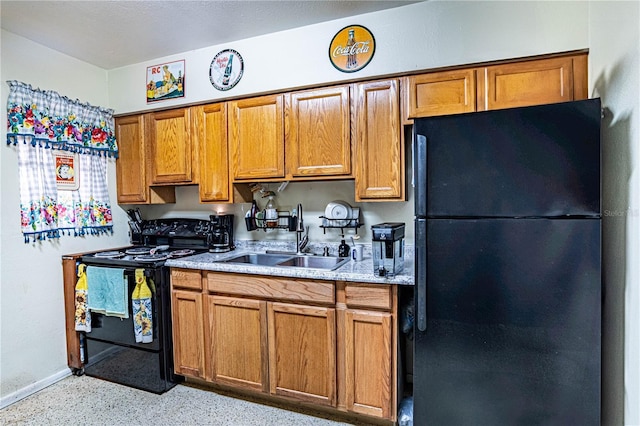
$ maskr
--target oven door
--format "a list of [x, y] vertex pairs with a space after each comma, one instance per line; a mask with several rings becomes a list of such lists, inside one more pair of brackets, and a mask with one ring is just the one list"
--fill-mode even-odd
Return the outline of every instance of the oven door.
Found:
[[128, 285], [127, 293], [129, 298], [128, 309], [128, 318], [122, 318], [114, 316], [109, 316], [91, 311], [91, 323], [92, 331], [85, 334], [87, 339], [98, 340], [124, 346], [135, 347], [148, 350], [159, 350], [162, 346], [162, 334], [160, 325], [162, 321], [159, 307], [161, 302], [161, 298], [159, 292], [161, 283], [156, 284], [154, 278], [154, 271], [150, 269], [144, 271], [147, 278], [147, 282], [152, 292], [151, 302], [152, 306], [152, 319], [153, 341], [149, 343], [139, 343], [135, 341], [134, 326], [134, 317], [132, 309], [131, 297], [135, 288], [135, 270], [125, 269], [125, 275]]
[[132, 387], [160, 394], [171, 388], [182, 379], [174, 374], [172, 353], [170, 315], [170, 306], [168, 268], [162, 267], [150, 267], [145, 269], [145, 274], [152, 293], [152, 302], [153, 339], [152, 343], [139, 343], [135, 341], [131, 296], [135, 288], [135, 269], [124, 269], [127, 278], [129, 301], [128, 306], [129, 318], [124, 319], [92, 312], [92, 332], [81, 332], [85, 356], [84, 374]]

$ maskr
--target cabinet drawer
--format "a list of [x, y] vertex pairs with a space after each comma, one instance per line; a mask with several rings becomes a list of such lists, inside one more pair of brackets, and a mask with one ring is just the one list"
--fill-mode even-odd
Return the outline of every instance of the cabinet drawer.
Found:
[[392, 308], [392, 303], [391, 286], [377, 284], [371, 285], [347, 284], [345, 287], [345, 293], [346, 303], [348, 307], [354, 307], [373, 308], [391, 310]]
[[333, 281], [318, 281], [284, 278], [276, 278], [251, 275], [210, 272], [207, 275], [207, 288], [210, 292], [237, 295], [256, 297], [263, 299], [268, 298], [291, 301], [330, 304], [335, 303], [335, 286]]
[[183, 269], [179, 269], [171, 268], [171, 283], [173, 288], [185, 288], [189, 289], [202, 290], [202, 285], [201, 272], [198, 270]]

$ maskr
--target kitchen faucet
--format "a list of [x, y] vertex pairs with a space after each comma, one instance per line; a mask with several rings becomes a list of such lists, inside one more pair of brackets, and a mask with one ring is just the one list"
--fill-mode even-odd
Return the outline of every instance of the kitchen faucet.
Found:
[[[295, 221], [296, 244], [295, 253], [289, 251], [267, 250], [266, 249], [266, 253], [294, 254], [299, 255], [305, 255], [304, 250], [308, 243], [309, 225], [305, 229], [303, 218], [303, 211], [302, 204], [298, 204], [296, 212]], [[289, 232], [293, 229], [289, 228]], [[303, 232], [306, 235], [302, 236]]]
[[296, 254], [303, 254], [304, 249], [308, 243], [308, 227], [306, 228], [306, 232], [305, 236], [301, 238], [302, 234], [305, 230], [303, 218], [303, 210], [302, 205], [300, 202], [297, 207], [296, 233]]

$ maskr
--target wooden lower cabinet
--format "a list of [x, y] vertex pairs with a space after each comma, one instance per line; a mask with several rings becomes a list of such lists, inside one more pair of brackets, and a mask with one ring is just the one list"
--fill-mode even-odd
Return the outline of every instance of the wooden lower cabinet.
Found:
[[269, 360], [270, 390], [272, 394], [288, 396], [322, 405], [336, 406], [336, 364], [335, 309], [331, 308], [278, 303], [268, 303], [269, 340]]
[[261, 391], [267, 391], [268, 372], [267, 363], [267, 350], [266, 302], [252, 299], [242, 299], [218, 296], [208, 296], [208, 308], [210, 340], [206, 350], [207, 358], [211, 363], [211, 376], [206, 378], [215, 382]]
[[396, 356], [397, 350], [397, 287], [389, 285], [337, 282], [338, 325], [339, 395], [338, 406], [350, 412], [395, 421], [397, 416], [397, 375], [398, 365]]
[[392, 314], [387, 312], [379, 312], [347, 309], [345, 313], [345, 334], [344, 343], [345, 365], [345, 384], [346, 408], [353, 412], [383, 418], [389, 418], [392, 412], [392, 385], [394, 378], [392, 374]]
[[172, 290], [172, 319], [174, 354], [174, 369], [177, 374], [198, 378], [205, 378], [204, 334], [203, 307], [203, 297], [201, 292], [180, 290]]
[[349, 413], [358, 419], [392, 422], [396, 421], [396, 351], [397, 303], [395, 286], [375, 284], [360, 284], [330, 281], [212, 272], [172, 268], [172, 287], [174, 352], [176, 373], [240, 391], [261, 394], [282, 401], [293, 401], [335, 412]]

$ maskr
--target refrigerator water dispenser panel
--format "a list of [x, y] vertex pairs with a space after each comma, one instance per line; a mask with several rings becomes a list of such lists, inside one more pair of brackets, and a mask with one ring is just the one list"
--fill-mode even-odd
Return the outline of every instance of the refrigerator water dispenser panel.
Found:
[[372, 239], [373, 271], [374, 275], [385, 277], [393, 277], [401, 272], [404, 267], [404, 247], [405, 223], [391, 223], [387, 222], [371, 226], [373, 236]]

